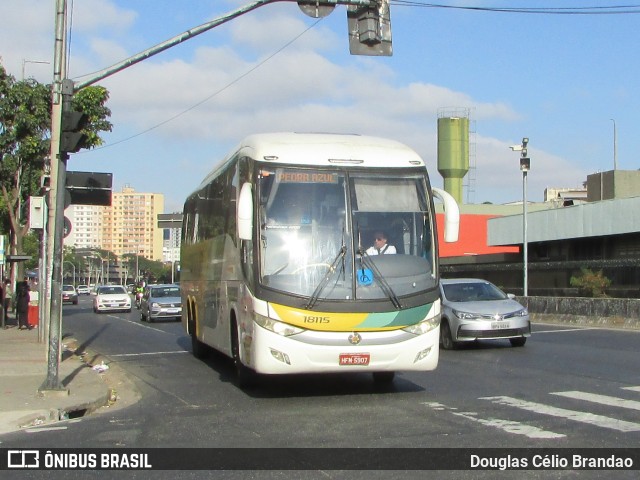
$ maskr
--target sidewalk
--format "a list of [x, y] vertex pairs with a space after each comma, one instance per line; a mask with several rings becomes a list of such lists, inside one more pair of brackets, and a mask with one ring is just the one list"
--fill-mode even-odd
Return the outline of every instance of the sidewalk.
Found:
[[11, 315], [6, 329], [0, 328], [0, 434], [57, 421], [68, 418], [80, 417], [110, 403], [113, 393], [100, 374], [84, 361], [81, 352], [75, 352], [77, 342], [73, 338], [62, 339], [62, 361], [59, 366], [58, 379], [61, 385], [61, 391], [39, 391], [47, 378], [48, 343], [39, 343], [37, 327], [31, 330], [19, 330], [14, 319]]

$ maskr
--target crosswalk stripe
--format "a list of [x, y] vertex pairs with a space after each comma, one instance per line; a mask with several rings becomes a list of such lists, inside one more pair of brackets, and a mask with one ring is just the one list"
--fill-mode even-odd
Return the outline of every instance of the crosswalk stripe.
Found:
[[616, 397], [609, 396], [577, 391], [566, 391], [562, 392], [552, 392], [549, 394], [586, 401], [599, 404], [630, 409], [636, 410], [640, 410], [640, 402], [636, 401], [623, 399]]
[[541, 439], [562, 438], [566, 435], [540, 429], [537, 427], [513, 421], [494, 418], [485, 419], [477, 417], [477, 414], [473, 412], [452, 412], [452, 414], [468, 419], [486, 426], [497, 428], [509, 433], [527, 436], [529, 438]]
[[500, 405], [510, 406], [545, 415], [563, 418], [574, 421], [623, 432], [629, 432], [640, 431], [640, 424], [616, 419], [600, 415], [554, 407], [547, 405], [506, 396], [498, 396], [494, 397], [481, 397], [480, 400], [487, 400]]

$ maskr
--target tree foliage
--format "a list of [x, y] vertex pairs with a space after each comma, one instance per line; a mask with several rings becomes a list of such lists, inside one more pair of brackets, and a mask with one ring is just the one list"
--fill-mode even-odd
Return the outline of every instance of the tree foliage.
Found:
[[105, 87], [97, 86], [91, 86], [83, 89], [76, 93], [73, 98], [72, 105], [74, 110], [81, 111], [88, 115], [89, 121], [87, 126], [83, 131], [88, 137], [87, 143], [88, 149], [102, 145], [103, 141], [99, 134], [101, 132], [112, 131], [112, 125], [108, 120], [112, 112], [105, 105], [109, 97], [109, 94]]
[[0, 64], [0, 188], [2, 195], [2, 203], [0, 213], [0, 223], [4, 232], [9, 232], [10, 253], [22, 253], [22, 239], [28, 230], [27, 216], [28, 198], [37, 190], [49, 148], [48, 134], [50, 122], [50, 97], [49, 88], [32, 79], [17, 81]]
[[570, 285], [579, 288], [586, 296], [593, 297], [605, 297], [606, 295], [605, 291], [611, 284], [611, 280], [605, 276], [602, 271], [595, 272], [587, 268], [582, 268], [580, 275], [571, 277], [570, 281]]
[[[0, 233], [9, 233], [9, 253], [23, 253], [23, 239], [29, 230], [28, 221], [28, 201], [29, 197], [40, 193], [40, 179], [48, 165], [50, 146], [51, 108], [51, 86], [38, 83], [33, 79], [18, 81], [0, 65]], [[105, 105], [109, 97], [108, 91], [104, 87], [92, 86], [79, 91], [73, 98], [73, 108], [88, 114], [89, 122], [84, 131], [88, 138], [88, 148], [99, 146], [104, 143], [99, 133], [112, 130], [112, 124], [107, 120], [111, 113]]]

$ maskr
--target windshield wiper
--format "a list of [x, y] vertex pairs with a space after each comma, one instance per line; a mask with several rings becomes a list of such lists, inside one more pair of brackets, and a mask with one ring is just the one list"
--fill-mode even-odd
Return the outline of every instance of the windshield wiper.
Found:
[[323, 291], [328, 282], [330, 278], [332, 273], [336, 272], [337, 267], [339, 262], [345, 257], [347, 249], [344, 243], [343, 244], [335, 258], [321, 281], [315, 289], [308, 302], [305, 306], [305, 309], [309, 309], [313, 308], [316, 304], [322, 291]]
[[359, 253], [361, 257], [363, 264], [368, 267], [373, 271], [377, 278], [383, 291], [388, 297], [396, 309], [401, 310], [402, 306], [397, 296], [378, 268], [364, 249], [360, 248]]

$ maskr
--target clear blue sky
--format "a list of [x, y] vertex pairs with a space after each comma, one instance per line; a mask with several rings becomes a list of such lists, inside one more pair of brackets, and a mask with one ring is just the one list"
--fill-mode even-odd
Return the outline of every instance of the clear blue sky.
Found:
[[[614, 120], [617, 133], [617, 164], [619, 169], [638, 169], [640, 92], [639, 46], [640, 5], [625, 7], [626, 14], [592, 14], [630, 1], [459, 0], [443, 1], [440, 5], [464, 7], [576, 8], [587, 14], [520, 13], [418, 6], [427, 2], [391, 2], [393, 57], [352, 57], [348, 51], [346, 7], [341, 6], [321, 21], [305, 16], [295, 3], [276, 3], [259, 9], [100, 82], [109, 90], [114, 132], [105, 135], [105, 148], [71, 156], [69, 170], [113, 172], [116, 191], [127, 183], [137, 191], [164, 193], [166, 212], [181, 210], [182, 202], [215, 163], [248, 133], [285, 130], [349, 132], [384, 136], [400, 140], [417, 150], [429, 164], [433, 185], [443, 185], [436, 168], [436, 128], [439, 108], [469, 108], [474, 127], [475, 171], [472, 191], [464, 195], [473, 203], [518, 201], [522, 195], [518, 156], [507, 147], [530, 137], [529, 200], [542, 200], [544, 187], [579, 187], [588, 174], [613, 168]], [[72, 0], [69, 71], [72, 79], [107, 67], [186, 30], [251, 2], [247, 0]], [[52, 78], [54, 0], [0, 0], [3, 14], [0, 42], [1, 63], [18, 79], [24, 73], [48, 84]]]

